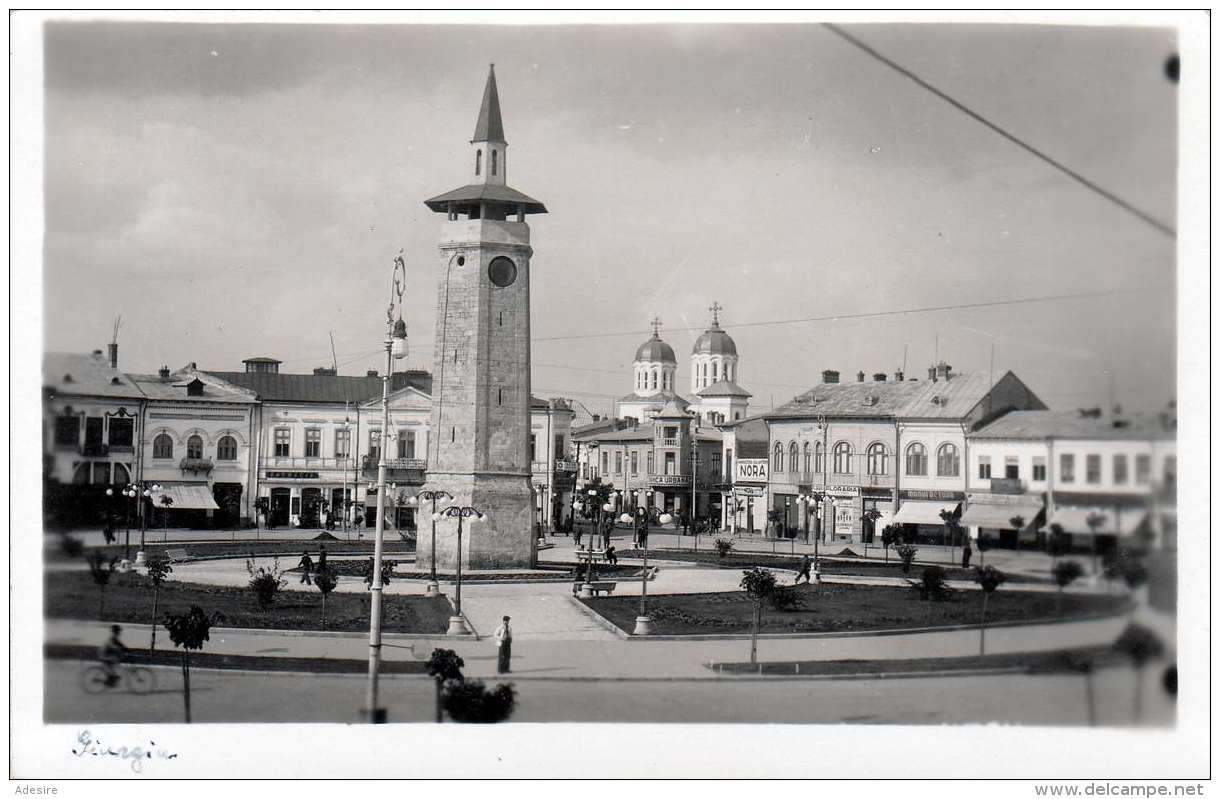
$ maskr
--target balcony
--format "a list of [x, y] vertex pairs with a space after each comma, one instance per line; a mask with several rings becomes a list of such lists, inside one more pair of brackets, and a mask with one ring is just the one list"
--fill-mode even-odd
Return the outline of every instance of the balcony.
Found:
[[659, 446], [666, 447], [679, 447], [679, 438], [660, 438], [659, 441]]
[[991, 484], [991, 493], [996, 494], [1010, 494], [1008, 495], [1023, 494], [1025, 491], [1025, 484], [1023, 480], [1012, 478], [992, 478], [990, 482]]
[[656, 486], [691, 486], [691, 475], [669, 474], [650, 474], [646, 476], [649, 484]]
[[101, 443], [88, 443], [81, 446], [81, 454], [86, 457], [104, 457], [109, 456], [110, 448], [107, 444]]
[[263, 466], [269, 468], [302, 468], [317, 469], [332, 468], [337, 469], [352, 468], [353, 464], [352, 459], [345, 457], [295, 457], [273, 456], [265, 460]]
[[[427, 465], [426, 460], [411, 458], [386, 458], [387, 479], [394, 482], [413, 484], [420, 484], [424, 482]], [[378, 466], [379, 456], [362, 456], [362, 475], [369, 479], [376, 479], [378, 474]]]
[[196, 474], [200, 472], [209, 473], [214, 469], [214, 462], [209, 458], [197, 458], [185, 457], [180, 460], [179, 467], [181, 471], [188, 471]]

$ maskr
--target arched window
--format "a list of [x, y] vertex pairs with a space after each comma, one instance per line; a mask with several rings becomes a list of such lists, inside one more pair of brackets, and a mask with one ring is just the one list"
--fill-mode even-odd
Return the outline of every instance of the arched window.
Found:
[[197, 435], [191, 435], [187, 441], [187, 458], [199, 459], [203, 457], [203, 442], [201, 437]]
[[915, 442], [908, 446], [906, 453], [906, 474], [917, 476], [927, 476], [927, 454], [925, 446], [921, 443]]
[[669, 372], [662, 372], [662, 388], [668, 391], [669, 387]]
[[867, 470], [869, 475], [884, 475], [888, 474], [888, 454], [886, 450], [885, 445], [878, 442], [870, 445], [867, 451]]
[[237, 459], [237, 444], [235, 438], [225, 434], [217, 443], [217, 460], [223, 460], [232, 461]]
[[796, 474], [799, 470], [798, 455], [798, 447], [796, 442], [791, 442], [789, 446], [789, 471]]
[[651, 389], [657, 389], [657, 373], [654, 369], [651, 376]]
[[112, 482], [117, 485], [126, 485], [130, 483], [130, 472], [124, 464], [115, 463], [113, 473]]
[[773, 471], [777, 473], [783, 472], [783, 449], [781, 444], [777, 442], [774, 447], [773, 462]]
[[803, 457], [804, 455], [803, 463], [804, 467], [803, 471], [808, 473], [812, 472], [812, 465], [811, 461], [812, 457], [812, 452], [810, 444], [806, 442], [803, 447]]
[[825, 454], [823, 444], [819, 442], [815, 444], [815, 464], [814, 469], [815, 473], [823, 473], [825, 470]]
[[719, 365], [718, 362], [712, 362], [712, 378], [713, 382], [718, 381], [718, 369]]
[[475, 172], [476, 176], [481, 175], [481, 167], [482, 153], [481, 149], [476, 151], [476, 161]]
[[79, 465], [74, 472], [73, 480], [73, 484], [80, 485], [88, 485], [90, 478], [90, 472], [91, 462], [86, 462]]
[[960, 460], [957, 447], [951, 443], [945, 443], [938, 449], [937, 456], [937, 476], [944, 477], [955, 477], [959, 476], [960, 468]]
[[494, 149], [491, 152], [491, 175], [497, 175], [498, 155], [498, 151]]
[[173, 440], [167, 433], [161, 433], [154, 438], [153, 447], [153, 457], [157, 459], [167, 459], [173, 457]]
[[833, 456], [834, 460], [833, 465], [835, 474], [851, 474], [853, 471], [853, 451], [849, 442], [840, 442], [835, 445], [833, 452]]

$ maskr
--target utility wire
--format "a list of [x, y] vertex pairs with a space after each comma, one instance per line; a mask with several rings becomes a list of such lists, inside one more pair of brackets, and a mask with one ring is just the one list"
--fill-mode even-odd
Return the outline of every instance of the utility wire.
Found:
[[[727, 327], [738, 328], [788, 325], [812, 322], [872, 318], [965, 309], [974, 309], [1055, 301], [1133, 294], [1144, 294], [1155, 289], [1143, 288], [1134, 288], [1072, 293], [969, 303], [965, 303], [849, 314], [836, 314], [780, 320], [735, 323]], [[578, 334], [534, 338], [533, 342], [600, 338], [651, 334], [651, 331], [632, 330], [623, 332]]]
[[978, 122], [1071, 178], [1083, 186], [1137, 217], [1155, 229], [1171, 238], [1176, 238], [1176, 231], [1174, 227], [1163, 222], [1087, 178], [996, 124], [934, 86], [832, 23], [822, 23], [824, 27], [864, 52], [943, 100]]

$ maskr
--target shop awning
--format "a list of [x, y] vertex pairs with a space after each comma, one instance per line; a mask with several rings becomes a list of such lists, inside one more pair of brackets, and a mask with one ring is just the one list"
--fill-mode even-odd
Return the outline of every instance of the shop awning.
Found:
[[[214, 500], [210, 490], [206, 485], [174, 485], [172, 486], [163, 486], [160, 490], [153, 493], [151, 500], [158, 509], [168, 507], [171, 510], [218, 510], [219, 506]], [[162, 502], [162, 497], [168, 497], [173, 501], [167, 506]]]
[[1148, 515], [1147, 508], [1109, 509], [1078, 507], [1058, 507], [1051, 516], [1048, 525], [1057, 524], [1063, 528], [1064, 532], [1075, 534], [1089, 534], [1093, 532], [1088, 523], [1088, 518], [1095, 514], [1103, 518], [1096, 530], [1097, 534], [1131, 536]]
[[970, 502], [959, 523], [965, 526], [1005, 529], [1011, 529], [1011, 519], [1016, 516], [1020, 516], [1024, 519], [1026, 528], [1032, 525], [1043, 508], [1042, 503], [1036, 499], [1025, 503], [995, 504], [980, 502]]
[[942, 511], [955, 512], [960, 505], [960, 502], [943, 503], [939, 502], [913, 501], [908, 500], [902, 503], [893, 521], [898, 524], [912, 524], [943, 525], [944, 521], [940, 515]]

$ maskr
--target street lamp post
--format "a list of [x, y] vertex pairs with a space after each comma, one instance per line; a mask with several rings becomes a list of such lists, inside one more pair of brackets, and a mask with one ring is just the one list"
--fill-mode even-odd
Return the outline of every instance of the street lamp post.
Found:
[[[643, 560], [642, 583], [639, 611], [633, 633], [635, 635], [648, 635], [654, 632], [651, 619], [647, 614], [646, 606], [647, 600], [648, 566], [648, 538], [646, 533], [643, 540]], [[633, 523], [647, 525], [649, 521], [654, 520], [663, 525], [671, 522], [672, 518], [669, 514], [661, 513], [650, 507], [642, 507], [636, 506], [632, 513], [624, 512], [619, 519], [624, 523]]]
[[433, 521], [439, 521], [445, 517], [453, 517], [458, 519], [456, 561], [455, 615], [450, 617], [447, 635], [467, 635], [471, 632], [461, 611], [462, 549], [463, 521], [469, 517], [472, 524], [487, 521], [487, 516], [477, 509], [469, 506], [452, 505], [433, 513]]
[[[378, 481], [372, 582], [371, 586], [368, 682], [364, 712], [366, 719], [371, 723], [385, 723], [385, 710], [378, 707], [378, 683], [381, 645], [382, 575], [383, 542], [385, 523], [385, 495], [387, 486], [386, 435], [389, 429], [388, 395], [394, 360], [401, 360], [407, 356], [407, 335], [405, 323], [401, 317], [402, 297], [405, 289], [406, 269], [402, 256], [398, 255], [394, 260], [391, 301], [386, 316], [387, 332], [384, 344], [386, 355], [386, 366], [382, 381], [382, 433], [378, 456]], [[396, 321], [394, 315], [395, 307], [399, 311]]]
[[425, 502], [431, 501], [431, 543], [430, 576], [426, 589], [426, 596], [439, 596], [439, 584], [436, 572], [436, 537], [437, 501], [452, 501], [454, 496], [443, 490], [424, 490], [419, 493], [418, 497], [407, 498], [407, 504], [413, 507], [419, 507], [421, 500]]
[[[593, 594], [593, 542], [604, 523], [605, 514], [613, 511], [614, 506], [608, 501], [598, 507], [596, 528], [590, 533], [587, 545], [586, 552], [588, 563], [586, 573], [586, 580], [581, 589], [580, 594], [581, 598], [591, 598]], [[597, 489], [588, 488], [586, 492], [590, 509], [597, 503], [599, 498]], [[577, 503], [574, 507], [579, 511], [586, 506], [582, 503]]]
[[[137, 553], [135, 565], [143, 565], [147, 559], [144, 551], [145, 539], [146, 516], [143, 501], [151, 498], [153, 492], [162, 490], [158, 483], [146, 483], [140, 482], [130, 484], [122, 491], [123, 495], [132, 499], [133, 503], [141, 522], [140, 547]], [[125, 558], [129, 558], [130, 552], [130, 522], [128, 522], [125, 541]]]

